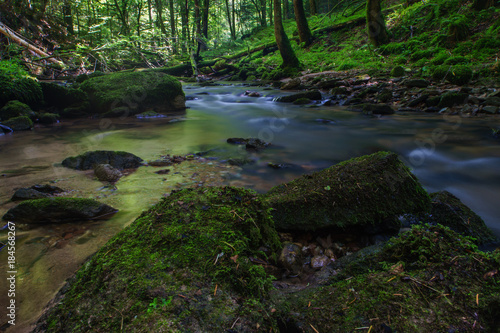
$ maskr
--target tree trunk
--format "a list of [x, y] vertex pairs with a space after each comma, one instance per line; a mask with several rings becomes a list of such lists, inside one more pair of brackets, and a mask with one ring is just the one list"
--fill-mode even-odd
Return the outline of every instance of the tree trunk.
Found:
[[188, 8], [188, 1], [186, 1], [188, 0], [182, 1], [181, 6], [180, 13], [181, 11], [182, 34], [182, 39], [181, 44], [184, 52], [187, 52], [188, 50], [186, 47], [189, 38], [188, 33], [189, 35], [188, 18], [189, 20], [188, 13], [189, 13]]
[[152, 7], [151, 0], [148, 0], [148, 9], [149, 23], [150, 29], [152, 26]]
[[194, 13], [195, 31], [194, 36], [196, 48], [196, 57], [198, 57], [200, 52], [202, 43], [201, 40], [201, 23], [200, 4], [200, 0], [194, 0]]
[[300, 40], [301, 43], [304, 43], [304, 46], [309, 46], [311, 43], [313, 38], [309, 28], [308, 24], [304, 10], [303, 4], [303, 0], [293, 0], [294, 12]]
[[169, 0], [170, 24], [172, 40], [172, 51], [175, 55], [177, 52], [177, 41], [176, 28], [176, 24], [174, 8], [174, 0]]
[[63, 4], [63, 9], [64, 21], [69, 34], [73, 34], [74, 33], [73, 24], [73, 20], [71, 8], [71, 3], [68, 1], [70, 0], [65, 0]]
[[270, 20], [269, 21], [271, 26], [273, 26], [273, 15], [274, 11], [273, 6], [273, 0], [270, 0], [270, 4], [269, 8], [270, 6], [269, 18]]
[[316, 0], [309, 0], [310, 11], [310, 15], [313, 16], [313, 15], [317, 15], [317, 11]]
[[201, 32], [204, 39], [204, 43], [202, 45], [202, 50], [206, 50], [208, 47], [207, 48], [208, 36], [208, 31], [209, 11], [209, 7], [210, 3], [209, 0], [203, 0], [203, 4], [202, 23], [202, 27]]
[[121, 32], [125, 35], [128, 36], [130, 33], [130, 31], [128, 23], [128, 11], [127, 7], [128, 5], [128, 1], [126, 0], [122, 0], [122, 7], [120, 7], [117, 0], [114, 0], [115, 7], [117, 11], [118, 15], [119, 18], [122, 24], [121, 28]]
[[486, 9], [494, 5], [495, 0], [474, 0], [472, 6], [473, 9], [476, 10], [481, 10]]
[[163, 38], [167, 36], [167, 32], [164, 24], [163, 13], [163, 5], [162, 0], [155, 0], [157, 16], [156, 19], [157, 22], [156, 23], [161, 32]]
[[385, 44], [389, 42], [389, 38], [384, 19], [382, 14], [381, 7], [381, 0], [367, 0], [366, 14], [367, 28], [368, 35], [371, 42], [375, 47]]
[[276, 42], [282, 58], [283, 62], [281, 66], [283, 68], [298, 68], [300, 64], [298, 59], [295, 54], [292, 48], [289, 40], [284, 30], [282, 22], [281, 11], [281, 0], [273, 0], [274, 6], [274, 30]]
[[261, 14], [261, 22], [260, 22], [262, 27], [266, 27], [267, 25], [267, 20], [266, 13], [267, 11], [266, 0], [260, 0]]
[[[235, 9], [231, 10], [229, 4], [229, 0], [225, 0], [226, 10], [227, 18], [231, 36], [231, 37], [234, 41], [236, 38], [235, 28], [233, 24], [233, 20], [232, 17], [234, 14], [234, 10]], [[233, 6], [234, 4], [234, 0], [233, 1]]]

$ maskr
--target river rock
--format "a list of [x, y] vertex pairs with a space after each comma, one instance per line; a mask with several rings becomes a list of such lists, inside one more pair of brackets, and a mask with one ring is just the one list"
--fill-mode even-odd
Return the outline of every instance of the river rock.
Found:
[[399, 229], [400, 223], [396, 216], [406, 213], [427, 211], [430, 207], [430, 200], [428, 195], [416, 178], [394, 153], [386, 152], [379, 152], [374, 154], [355, 158], [338, 164], [321, 171], [302, 176], [288, 183], [273, 187], [265, 196], [270, 205], [274, 208], [273, 215], [278, 229], [285, 230], [316, 230], [328, 227], [355, 232], [376, 233], [395, 231]]
[[482, 108], [482, 111], [486, 113], [495, 114], [498, 112], [498, 107], [494, 106], [486, 106]]
[[86, 170], [93, 169], [94, 165], [99, 164], [108, 164], [114, 168], [121, 169], [136, 168], [140, 166], [143, 160], [135, 155], [127, 152], [119, 151], [91, 151], [74, 157], [70, 157], [63, 160], [62, 165], [66, 167], [78, 170]]
[[451, 107], [457, 104], [463, 104], [467, 99], [469, 95], [465, 93], [461, 93], [450, 91], [449, 91], [442, 95], [441, 94], [440, 100], [437, 106], [441, 108], [446, 107]]
[[12, 100], [14, 101], [9, 101], [5, 106], [0, 109], [0, 120], [4, 120], [3, 121], [20, 116], [33, 117], [35, 116], [35, 114], [28, 105], [21, 102], [17, 100]]
[[394, 111], [390, 105], [386, 104], [364, 104], [363, 107], [363, 113], [368, 114], [385, 115], [389, 115], [394, 114]]
[[25, 116], [21, 116], [17, 117], [11, 118], [8, 120], [3, 122], [3, 125], [8, 127], [15, 131], [28, 130], [29, 130], [33, 127], [33, 123], [31, 119], [29, 117]]
[[29, 224], [52, 223], [61, 223], [82, 220], [94, 219], [108, 217], [117, 211], [116, 209], [92, 199], [76, 198], [64, 198], [58, 197], [56, 198], [44, 198], [24, 201], [9, 210], [2, 218], [9, 221]]
[[158, 112], [165, 112], [179, 110], [185, 110], [185, 96], [180, 82], [175, 78], [169, 75], [157, 71], [147, 70], [149, 71], [134, 72], [126, 71], [113, 73], [97, 77], [90, 78], [84, 81], [81, 85], [81, 89], [88, 94], [92, 109], [101, 114], [118, 107], [127, 107], [131, 115], [150, 110], [154, 110]]
[[282, 85], [280, 89], [283, 90], [291, 90], [298, 89], [300, 86], [301, 82], [300, 78], [294, 78], [286, 82]]
[[404, 81], [404, 85], [409, 88], [417, 87], [418, 88], [425, 88], [429, 86], [430, 84], [430, 82], [426, 80], [420, 79], [411, 79]]
[[432, 201], [432, 207], [430, 215], [427, 217], [427, 221], [440, 224], [446, 226], [459, 233], [466, 236], [471, 236], [477, 239], [477, 244], [486, 244], [498, 241], [490, 229], [486, 225], [483, 220], [468, 207], [460, 201], [461, 200], [446, 190], [430, 194]]
[[495, 106], [500, 107], [500, 97], [496, 97], [492, 96], [491, 97], [487, 97], [485, 101], [484, 100], [485, 105], [490, 106]]
[[227, 138], [227, 143], [233, 144], [242, 145], [244, 144], [247, 150], [261, 150], [269, 146], [271, 144], [257, 138], [246, 138], [248, 139], [240, 138], [229, 138], [228, 140]]
[[98, 164], [94, 166], [94, 174], [97, 178], [98, 180], [102, 181], [115, 182], [120, 179], [123, 175], [119, 170], [113, 167], [109, 164]]
[[331, 262], [331, 260], [328, 256], [321, 254], [317, 255], [315, 255], [311, 260], [310, 266], [315, 269], [319, 269], [327, 265]]
[[302, 98], [306, 98], [312, 100], [321, 100], [322, 98], [321, 93], [317, 90], [311, 90], [313, 91], [308, 91], [290, 95], [286, 96], [281, 96], [274, 99], [275, 102], [292, 103], [297, 100]]
[[302, 255], [301, 246], [297, 244], [293, 243], [285, 243], [280, 255], [279, 259], [279, 263], [288, 271], [290, 275], [296, 275], [300, 273], [303, 269], [304, 259]]
[[23, 188], [16, 190], [16, 191], [11, 199], [13, 201], [27, 200], [34, 199], [43, 198], [53, 196], [57, 194], [65, 192], [64, 190], [58, 187], [49, 185], [34, 185], [29, 188]]

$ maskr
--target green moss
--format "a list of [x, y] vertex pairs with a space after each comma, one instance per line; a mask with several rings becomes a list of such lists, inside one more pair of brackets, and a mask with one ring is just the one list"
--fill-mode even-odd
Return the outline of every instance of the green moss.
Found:
[[401, 77], [405, 75], [405, 69], [401, 66], [396, 66], [391, 70], [390, 75], [394, 77]]
[[478, 326], [487, 331], [496, 332], [498, 320], [493, 312], [500, 308], [498, 295], [500, 291], [499, 279], [496, 270], [500, 263], [498, 253], [486, 254], [479, 251], [469, 238], [463, 237], [444, 227], [424, 225], [415, 227], [410, 231], [392, 239], [383, 249], [367, 256], [356, 259], [324, 286], [308, 289], [287, 295], [285, 299], [278, 299], [283, 320], [296, 329], [313, 327], [320, 332], [354, 332], [361, 327], [377, 332], [443, 332], [456, 331], [473, 332]]
[[407, 168], [398, 158], [396, 154], [385, 152], [379, 152], [374, 154], [355, 158], [338, 164], [319, 172], [303, 176], [286, 184], [275, 186], [264, 196], [274, 209], [273, 216], [278, 227], [282, 229], [301, 230], [312, 230], [323, 227], [330, 227], [367, 232], [380, 232], [380, 229], [399, 229], [399, 224], [393, 220], [394, 216], [412, 211], [426, 211], [430, 206], [430, 200], [426, 192]]
[[117, 107], [127, 106], [132, 114], [138, 113], [149, 108], [156, 108], [158, 112], [168, 111], [185, 108], [184, 99], [184, 94], [181, 83], [175, 78], [157, 71], [144, 71], [140, 72], [120, 72], [92, 78], [88, 79], [81, 84], [81, 89], [88, 93], [92, 104], [98, 113], [103, 113]]
[[11, 101], [9, 101], [4, 107], [0, 109], [0, 120], [4, 120], [4, 121], [15, 117], [22, 116], [33, 117], [34, 113], [29, 106], [19, 101], [15, 100]]
[[447, 92], [441, 96], [440, 100], [438, 104], [438, 107], [451, 107], [457, 104], [461, 104], [465, 102], [465, 100], [468, 98], [468, 94], [455, 92]]
[[467, 64], [470, 63], [470, 59], [466, 57], [461, 56], [458, 56], [454, 57], [450, 57], [444, 61], [444, 64], [447, 65]]
[[15, 131], [22, 130], [28, 130], [32, 128], [33, 127], [33, 123], [31, 119], [29, 117], [25, 116], [17, 116], [19, 117], [14, 117], [9, 119], [9, 120], [3, 122], [2, 124], [10, 128]]
[[[269, 255], [279, 250], [280, 243], [267, 207], [252, 191], [228, 187], [186, 189], [172, 194], [141, 215], [138, 219], [112, 239], [88, 262], [80, 269], [61, 302], [47, 315], [46, 322], [51, 324], [54, 318], [58, 318], [55, 331], [67, 331], [118, 330], [122, 322], [130, 331], [223, 331], [242, 313], [250, 313], [244, 321], [251, 319], [262, 325], [268, 320], [258, 311], [261, 307], [259, 300], [272, 288], [272, 279], [260, 265], [252, 263], [253, 258], [273, 260], [262, 251], [268, 251]], [[249, 302], [242, 304], [240, 298], [244, 296]]]
[[82, 90], [64, 86], [57, 84], [53, 83], [49, 83], [43, 82], [41, 85], [43, 93], [46, 106], [55, 107], [61, 109], [72, 106], [76, 107], [87, 101], [87, 95]]

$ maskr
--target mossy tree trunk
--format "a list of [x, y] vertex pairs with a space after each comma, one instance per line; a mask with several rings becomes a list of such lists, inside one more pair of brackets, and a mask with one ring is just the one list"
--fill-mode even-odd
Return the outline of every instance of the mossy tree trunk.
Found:
[[481, 10], [486, 9], [494, 5], [494, 0], [474, 0], [472, 6], [473, 9], [476, 10]]
[[173, 54], [177, 54], [177, 42], [176, 21], [174, 9], [174, 0], [169, 0], [169, 6], [170, 24], [172, 40], [172, 50]]
[[366, 20], [367, 22], [367, 30], [370, 41], [375, 47], [385, 44], [389, 42], [389, 36], [386, 28], [385, 21], [382, 14], [381, 7], [381, 0], [367, 0], [366, 14], [367, 16]]
[[294, 8], [295, 18], [299, 34], [300, 42], [305, 44], [303, 45], [308, 47], [311, 43], [313, 38], [310, 30], [308, 24], [304, 10], [303, 1], [301, 0], [293, 0], [293, 4]]
[[282, 23], [281, 8], [281, 0], [273, 0], [274, 6], [274, 30], [276, 42], [282, 58], [283, 60], [282, 68], [298, 68], [300, 63], [294, 52], [292, 48], [289, 40], [286, 34]]

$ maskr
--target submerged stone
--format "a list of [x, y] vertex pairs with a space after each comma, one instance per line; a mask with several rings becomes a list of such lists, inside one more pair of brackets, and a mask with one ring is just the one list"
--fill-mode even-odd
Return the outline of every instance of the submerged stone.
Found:
[[16, 190], [11, 200], [14, 201], [26, 200], [33, 199], [49, 197], [57, 194], [65, 192], [64, 190], [58, 187], [49, 185], [34, 185], [29, 188], [23, 188]]
[[59, 198], [44, 198], [24, 201], [11, 209], [4, 215], [2, 219], [14, 222], [30, 224], [51, 223], [60, 223], [109, 217], [118, 210], [92, 199], [78, 198]]
[[108, 164], [113, 167], [122, 170], [120, 169], [136, 168], [140, 166], [143, 160], [135, 155], [127, 152], [119, 151], [92, 151], [73, 157], [69, 157], [62, 161], [62, 165], [66, 167], [78, 170], [86, 170], [93, 169], [94, 165], [101, 164]]
[[427, 211], [430, 207], [430, 200], [427, 193], [405, 165], [401, 162], [396, 154], [388, 152], [379, 152], [374, 154], [351, 159], [310, 175], [304, 175], [288, 183], [273, 187], [264, 197], [274, 209], [273, 214], [277, 228], [287, 230], [314, 230], [329, 227], [341, 230], [369, 233], [375, 233], [398, 230], [400, 225], [395, 216], [406, 213]]
[[94, 173], [98, 180], [102, 181], [115, 182], [119, 180], [123, 175], [119, 170], [115, 168], [108, 164], [98, 164], [94, 166]]

